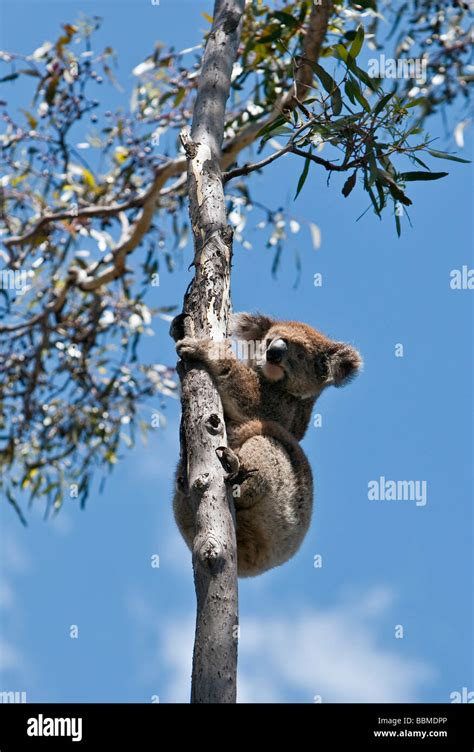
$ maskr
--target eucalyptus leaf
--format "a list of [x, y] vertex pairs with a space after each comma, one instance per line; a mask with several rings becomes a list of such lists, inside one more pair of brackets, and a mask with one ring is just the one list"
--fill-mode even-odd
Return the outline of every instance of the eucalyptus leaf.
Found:
[[399, 174], [399, 179], [405, 182], [422, 181], [430, 181], [437, 180], [444, 177], [450, 173], [442, 172], [432, 172], [413, 171]]

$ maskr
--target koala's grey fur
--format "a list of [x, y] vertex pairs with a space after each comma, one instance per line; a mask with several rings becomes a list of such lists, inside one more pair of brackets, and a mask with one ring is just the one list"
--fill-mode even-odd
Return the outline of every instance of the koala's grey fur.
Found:
[[[315, 401], [327, 385], [342, 386], [354, 376], [362, 362], [357, 351], [347, 344], [333, 341], [304, 323], [276, 321], [266, 316], [242, 313], [233, 316], [232, 335], [238, 342], [257, 343], [247, 360], [237, 359], [229, 343], [216, 343], [208, 339], [183, 338], [177, 344], [177, 351], [181, 358], [198, 360], [204, 363], [214, 380], [223, 403], [230, 450], [240, 467], [233, 482], [241, 484], [235, 499], [237, 534], [238, 574], [243, 577], [256, 575], [285, 562], [298, 550], [310, 524], [313, 499], [313, 488], [311, 468], [299, 444], [307, 429]], [[193, 515], [188, 496], [178, 484], [173, 503], [176, 522], [187, 544], [191, 549], [194, 536]], [[177, 471], [178, 478], [184, 474], [180, 464]]]

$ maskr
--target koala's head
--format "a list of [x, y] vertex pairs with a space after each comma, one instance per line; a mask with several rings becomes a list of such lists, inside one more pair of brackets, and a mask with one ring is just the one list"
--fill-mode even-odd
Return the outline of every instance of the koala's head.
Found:
[[362, 363], [359, 353], [349, 345], [331, 340], [308, 325], [297, 322], [280, 322], [263, 315], [240, 313], [232, 316], [232, 335], [239, 341], [255, 343], [255, 354], [252, 365], [261, 369], [263, 375], [268, 381], [278, 383], [288, 392], [297, 398], [307, 398], [318, 396], [325, 387], [331, 385], [339, 387], [348, 383], [356, 374]]

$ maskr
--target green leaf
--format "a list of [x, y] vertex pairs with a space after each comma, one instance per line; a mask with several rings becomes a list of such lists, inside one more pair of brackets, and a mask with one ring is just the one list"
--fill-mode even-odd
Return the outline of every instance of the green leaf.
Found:
[[19, 74], [16, 72], [14, 73], [12, 73], [2, 78], [0, 78], [0, 83], [2, 83], [14, 80], [17, 78], [18, 78]]
[[271, 271], [272, 276], [275, 277], [277, 273], [281, 258], [282, 250], [282, 244], [280, 243], [279, 242], [276, 248], [274, 259], [272, 264]]
[[399, 174], [399, 179], [405, 182], [412, 181], [425, 181], [436, 180], [445, 177], [450, 173], [442, 172], [429, 172], [415, 171], [413, 172], [407, 172]]
[[344, 39], [351, 42], [355, 39], [357, 31], [355, 30], [350, 30], [344, 33]]
[[421, 159], [417, 157], [412, 154], [411, 156], [410, 154], [410, 159], [414, 161], [426, 170], [429, 171], [430, 169]]
[[301, 191], [308, 175], [310, 163], [312, 161], [308, 158], [306, 158], [304, 166], [298, 181], [296, 193], [294, 199], [295, 200]]
[[8, 500], [15, 510], [21, 522], [26, 528], [27, 522], [15, 498], [8, 487], [6, 490], [6, 495]]
[[45, 100], [50, 106], [53, 102], [58, 85], [59, 81], [59, 77], [53, 77], [50, 81], [47, 87], [45, 94]]
[[369, 88], [374, 91], [378, 91], [379, 87], [375, 81], [368, 76], [368, 74], [357, 66], [353, 58], [342, 44], [339, 44], [334, 47], [334, 52], [335, 56], [342, 60], [350, 71]]
[[376, 179], [375, 184], [379, 200], [380, 213], [382, 211], [386, 203], [385, 195], [381, 181], [377, 180]]
[[402, 189], [395, 183], [389, 183], [388, 188], [391, 195], [395, 199], [404, 205], [409, 206], [413, 204], [410, 198], [406, 196]]
[[290, 14], [282, 11], [275, 11], [274, 15], [282, 24], [291, 29], [293, 29], [299, 26], [299, 20], [295, 18]]
[[38, 472], [37, 468], [32, 468], [26, 472], [21, 482], [21, 488], [24, 489], [28, 487]]
[[53, 508], [57, 511], [61, 508], [63, 499], [63, 495], [61, 487], [60, 489], [59, 487], [54, 498], [53, 503]]
[[[343, 103], [342, 102], [342, 98], [341, 93], [337, 85], [331, 95], [331, 102], [334, 115], [338, 116], [341, 112]], [[370, 112], [370, 106], [369, 109]]]
[[265, 126], [257, 133], [257, 137], [260, 137], [270, 132], [275, 128], [288, 122], [286, 117], [280, 116], [270, 123]]
[[275, 136], [284, 135], [289, 135], [293, 133], [293, 130], [289, 127], [287, 125], [278, 127], [278, 123], [286, 123], [288, 122], [286, 118], [278, 118], [272, 123], [268, 125], [259, 132], [264, 134], [258, 148], [258, 153], [261, 152], [266, 142], [271, 138]]
[[277, 28], [265, 36], [264, 36], [257, 40], [259, 44], [266, 44], [266, 43], [275, 41], [281, 38], [282, 32], [281, 28], [279, 25]]
[[364, 40], [364, 29], [362, 25], [359, 25], [353, 42], [349, 51], [349, 53], [353, 59], [356, 59], [361, 50]]
[[313, 69], [323, 86], [327, 93], [331, 94], [337, 88], [334, 79], [317, 63], [313, 63]]
[[187, 88], [183, 87], [178, 90], [178, 92], [174, 100], [174, 107], [177, 107], [183, 100], [186, 94], [186, 89]]
[[445, 152], [429, 149], [427, 149], [428, 153], [432, 156], [436, 158], [445, 159], [452, 161], [463, 163], [470, 163], [470, 160], [463, 159], [454, 155]]
[[361, 91], [359, 86], [354, 82], [353, 81], [354, 85], [353, 91], [355, 97], [364, 109], [366, 112], [370, 113], [371, 111], [370, 105], [363, 95]]
[[373, 111], [373, 115], [375, 116], [379, 114], [385, 107], [389, 100], [394, 96], [395, 92], [391, 92], [382, 97], [374, 108]]
[[356, 179], [357, 171], [353, 171], [355, 172], [347, 178], [342, 189], [342, 193], [345, 198], [347, 198], [353, 189], [356, 183]]
[[365, 189], [368, 193], [372, 203], [375, 212], [380, 219], [381, 215], [379, 207], [374, 193], [368, 181], [366, 179], [365, 184]]
[[34, 129], [37, 127], [38, 123], [37, 119], [33, 117], [33, 115], [29, 112], [23, 109], [21, 109], [21, 110], [24, 114], [31, 128]]
[[345, 86], [345, 92], [347, 96], [350, 100], [353, 105], [355, 105], [356, 101], [354, 91], [354, 82], [350, 78], [346, 81]]
[[378, 175], [378, 171], [375, 154], [372, 148], [368, 146], [366, 149], [366, 155], [369, 169], [370, 173], [370, 183], [373, 183], [377, 179]]
[[[388, 171], [377, 168], [377, 181], [380, 181], [382, 185], [387, 186], [389, 191], [393, 198], [407, 206], [411, 205], [412, 201], [405, 195], [404, 191], [396, 182]], [[399, 176], [400, 180], [401, 176]]]
[[167, 91], [160, 97], [159, 102], [160, 107], [166, 100], [170, 98], [174, 95], [174, 91]]
[[17, 71], [18, 76], [19, 75], [28, 75], [34, 77], [40, 78], [41, 74], [37, 71], [33, 69], [29, 68], [25, 68], [27, 69], [21, 69]]
[[82, 173], [83, 171], [83, 177], [85, 182], [89, 188], [93, 189], [96, 187], [96, 183], [93, 175], [87, 168], [83, 168]]
[[408, 6], [408, 2], [404, 2], [398, 10], [398, 13], [394, 24], [393, 25], [391, 30], [387, 37], [387, 40], [391, 38], [395, 32]]
[[292, 128], [291, 128], [287, 126], [283, 126], [271, 131], [265, 138], [265, 140], [267, 140], [272, 137], [277, 136], [292, 134], [293, 132]]
[[414, 99], [410, 102], [408, 104], [404, 105], [405, 109], [409, 109], [426, 102], [426, 97], [420, 97], [415, 99]]

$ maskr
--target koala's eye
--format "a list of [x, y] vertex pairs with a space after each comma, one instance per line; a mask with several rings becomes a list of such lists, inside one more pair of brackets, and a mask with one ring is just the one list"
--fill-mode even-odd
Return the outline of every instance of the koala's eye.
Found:
[[297, 355], [297, 359], [299, 360], [303, 360], [305, 356], [305, 355], [303, 351], [298, 351]]
[[273, 337], [274, 338], [267, 338], [265, 341], [266, 348], [268, 349], [272, 343], [276, 341], [284, 343], [286, 345], [288, 344], [286, 340], [282, 338], [278, 337], [277, 338]]
[[327, 377], [328, 373], [328, 362], [327, 357], [323, 355], [320, 355], [316, 357], [314, 365], [315, 371], [318, 378], [323, 379]]

